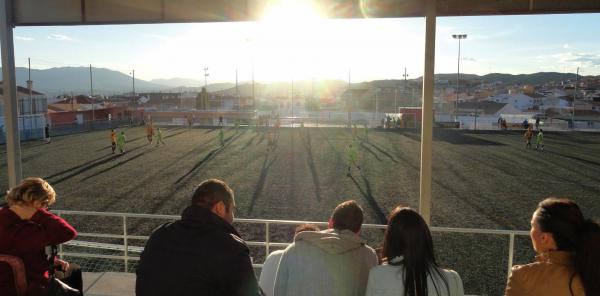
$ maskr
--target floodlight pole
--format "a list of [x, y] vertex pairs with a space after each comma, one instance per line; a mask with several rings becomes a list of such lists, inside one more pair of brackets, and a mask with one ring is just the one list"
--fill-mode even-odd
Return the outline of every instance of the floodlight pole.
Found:
[[12, 1], [8, 0], [0, 0], [0, 41], [3, 81], [3, 92], [6, 140], [8, 179], [8, 184], [10, 188], [17, 186], [22, 177], [20, 143], [18, 119], [15, 66], [13, 33], [12, 12]]
[[[402, 75], [404, 78], [404, 88], [403, 93], [406, 94], [407, 84], [407, 78], [409, 75], [407, 74], [407, 70], [405, 66], [404, 70], [404, 74]], [[415, 103], [413, 102], [412, 102], [414, 98], [411, 95], [411, 103]]]
[[92, 123], [96, 122], [95, 121], [95, 109], [93, 97], [94, 96], [93, 91], [93, 81], [92, 70], [92, 66], [91, 63], [89, 67], [90, 81], [90, 99], [92, 103]]
[[458, 39], [458, 67], [457, 73], [456, 92], [455, 108], [454, 111], [456, 120], [458, 117], [458, 111], [459, 91], [459, 87], [460, 67], [460, 58], [461, 44], [461, 40], [467, 38], [467, 34], [454, 34], [452, 35], [453, 39]]
[[421, 141], [420, 189], [419, 212], [428, 225], [431, 225], [431, 205], [432, 163], [433, 111], [434, 70], [435, 62], [435, 42], [436, 20], [436, 0], [426, 0], [426, 16], [425, 55], [423, 81]]

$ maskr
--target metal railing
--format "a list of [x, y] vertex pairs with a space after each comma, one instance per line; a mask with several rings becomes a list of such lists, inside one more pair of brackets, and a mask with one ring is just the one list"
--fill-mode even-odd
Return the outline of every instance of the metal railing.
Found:
[[[107, 238], [122, 239], [124, 244], [120, 245], [74, 240], [64, 244], [67, 245], [100, 249], [122, 251], [123, 255], [118, 256], [114, 255], [68, 252], [63, 251], [63, 245], [59, 245], [59, 256], [65, 256], [87, 258], [97, 258], [118, 260], [122, 260], [124, 264], [124, 271], [128, 273], [129, 261], [138, 261], [140, 257], [131, 255], [131, 253], [141, 253], [143, 247], [129, 245], [130, 240], [147, 240], [150, 236], [129, 235], [127, 231], [127, 222], [128, 218], [136, 218], [160, 220], [176, 220], [181, 219], [179, 215], [142, 214], [128, 213], [104, 212], [53, 210], [54, 213], [60, 216], [67, 215], [82, 216], [121, 217], [123, 233], [121, 234], [85, 233], [78, 233], [78, 238]], [[235, 219], [233, 223], [250, 224], [260, 224], [264, 225], [265, 233], [265, 241], [245, 241], [248, 246], [257, 246], [265, 248], [265, 259], [270, 253], [271, 247], [286, 247], [292, 243], [283, 243], [271, 242], [271, 234], [270, 236], [271, 225], [297, 225], [308, 223], [326, 227], [328, 223], [324, 222], [285, 220], [251, 219]], [[509, 236], [508, 258], [507, 275], [509, 274], [513, 265], [515, 236], [529, 236], [529, 231], [484, 229], [437, 227], [431, 227], [431, 232], [450, 233], [475, 234], [488, 234], [505, 236]], [[379, 229], [384, 230], [387, 225], [369, 224], [363, 224], [361, 229]], [[252, 264], [256, 268], [262, 268], [262, 264]]]

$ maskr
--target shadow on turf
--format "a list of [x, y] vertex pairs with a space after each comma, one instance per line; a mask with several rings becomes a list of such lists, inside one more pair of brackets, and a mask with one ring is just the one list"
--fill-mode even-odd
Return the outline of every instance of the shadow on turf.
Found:
[[370, 183], [365, 176], [361, 174], [362, 179], [365, 185], [365, 189], [362, 188], [352, 174], [350, 178], [356, 186], [360, 192], [367, 201], [369, 205], [374, 212], [378, 223], [383, 225], [387, 224], [387, 220], [386, 215], [378, 204], [375, 198], [373, 197]]
[[242, 147], [242, 150], [244, 150], [248, 148], [253, 142], [254, 140], [258, 135], [256, 132], [253, 137], [251, 137], [247, 143]]
[[[499, 142], [487, 140], [470, 136], [468, 134], [473, 132], [472, 131], [456, 130], [438, 129], [434, 129], [433, 135], [433, 139], [437, 141], [442, 141], [446, 142], [450, 144], [461, 145], [468, 145], [491, 146], [504, 146], [505, 144]], [[421, 137], [420, 132], [416, 131], [400, 131], [399, 133], [415, 141], [421, 142]]]
[[246, 132], [246, 129], [240, 133], [237, 133], [225, 139], [224, 138], [225, 146], [220, 146], [212, 150], [205, 155], [205, 157], [195, 164], [190, 170], [175, 181], [175, 184], [179, 184], [188, 177], [195, 171], [199, 168], [203, 166], [211, 160], [222, 151], [226, 148], [233, 142]]
[[[119, 166], [129, 162], [138, 158], [142, 156], [149, 151], [151, 151], [155, 149], [155, 147], [153, 147], [148, 150], [146, 150], [131, 157], [127, 159], [109, 167], [95, 173], [82, 179], [82, 181], [84, 181], [102, 174], [111, 170]], [[118, 155], [121, 156], [123, 155]]]
[[[60, 172], [43, 178], [47, 180], [52, 184], [57, 184], [62, 182], [70, 178], [80, 174], [96, 167], [107, 163], [111, 161], [116, 159], [122, 155], [120, 154], [109, 154], [96, 159]], [[69, 174], [60, 178], [56, 180], [50, 180], [51, 178], [59, 176], [66, 173], [70, 173]], [[137, 150], [145, 146], [144, 144], [143, 146], [139, 146], [132, 149], [128, 151], [129, 153]]]
[[269, 155], [267, 152], [265, 155], [263, 164], [260, 175], [251, 199], [249, 208], [248, 213], [248, 215], [252, 212], [255, 204], [262, 192], [266, 179], [266, 177], [270, 168], [277, 158], [276, 156], [270, 161], [268, 161]]
[[[148, 137], [144, 136], [140, 136], [142, 137], [137, 137], [126, 141], [126, 143], [131, 143], [138, 140], [142, 139], [146, 139]], [[111, 148], [111, 145], [107, 145], [94, 151], [97, 152], [109, 149]]]
[[319, 182], [319, 178], [317, 172], [314, 162], [314, 160], [312, 152], [312, 148], [310, 131], [307, 130], [306, 133], [301, 133], [301, 139], [303, 144], [306, 149], [308, 155], [307, 160], [308, 165], [311, 172], [311, 175], [315, 190], [315, 194], [318, 201], [321, 201], [321, 191]]

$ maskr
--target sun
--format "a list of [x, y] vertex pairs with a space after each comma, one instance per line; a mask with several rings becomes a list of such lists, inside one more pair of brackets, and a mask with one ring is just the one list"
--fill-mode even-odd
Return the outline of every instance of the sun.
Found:
[[267, 22], [286, 23], [309, 22], [324, 19], [314, 1], [307, 0], [273, 0], [270, 5], [268, 5], [261, 19]]

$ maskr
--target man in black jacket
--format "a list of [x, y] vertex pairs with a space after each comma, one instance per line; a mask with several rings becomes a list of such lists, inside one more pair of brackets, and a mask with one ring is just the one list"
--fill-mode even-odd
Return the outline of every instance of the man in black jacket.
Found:
[[197, 188], [192, 198], [192, 204], [183, 211], [181, 220], [164, 224], [154, 231], [150, 237], [142, 254], [137, 270], [136, 295], [141, 296], [195, 295], [228, 296], [264, 295], [258, 285], [252, 266], [248, 247], [232, 225], [235, 206], [233, 191], [222, 181], [215, 179], [203, 181]]

